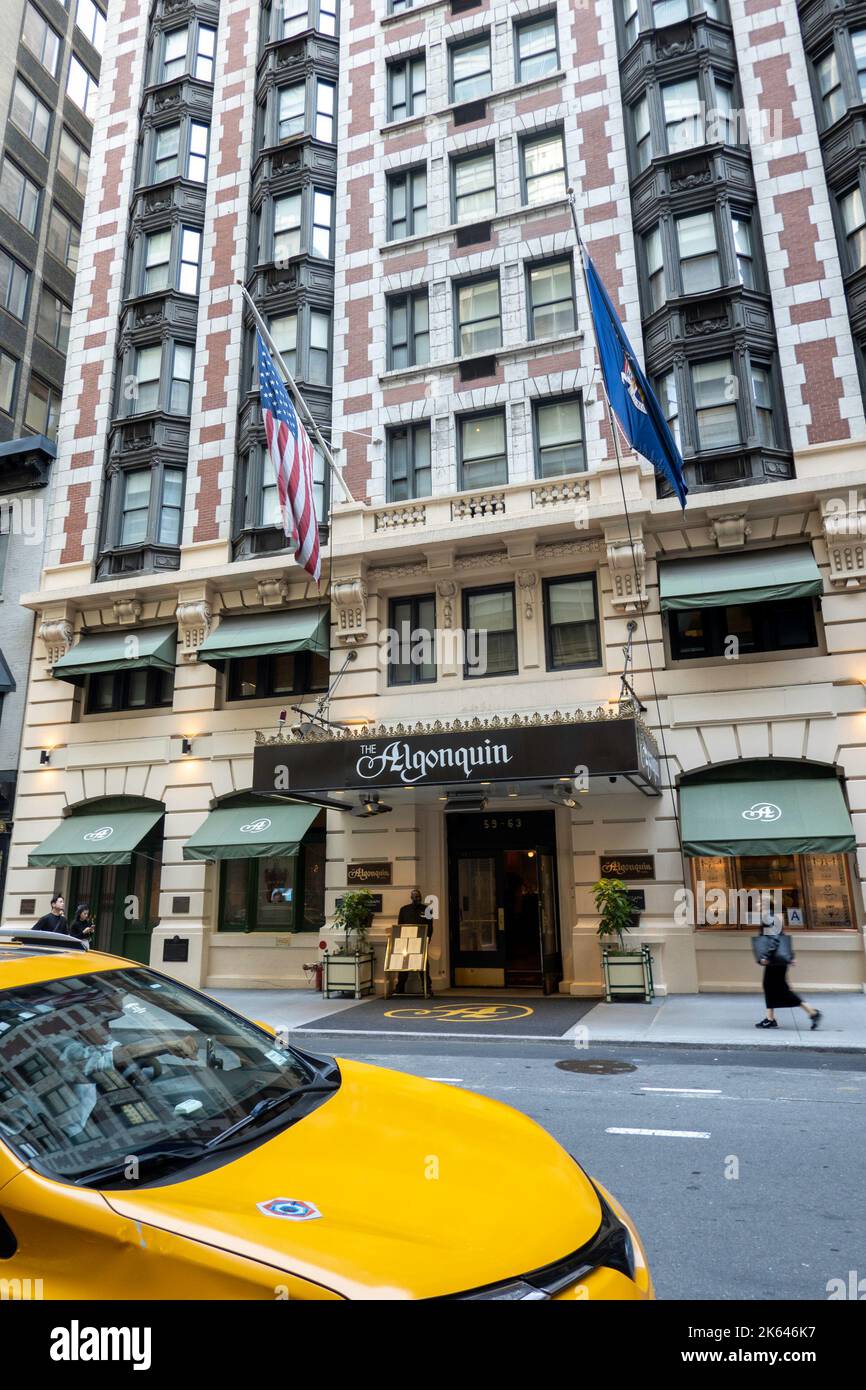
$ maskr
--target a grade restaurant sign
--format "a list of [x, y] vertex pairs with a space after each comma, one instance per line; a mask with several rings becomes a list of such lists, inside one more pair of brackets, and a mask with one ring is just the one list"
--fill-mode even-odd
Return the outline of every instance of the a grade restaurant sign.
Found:
[[657, 768], [644, 734], [633, 719], [603, 719], [473, 730], [449, 730], [438, 733], [379, 735], [368, 738], [258, 744], [254, 754], [254, 790], [258, 792], [288, 791], [309, 792], [401, 786], [427, 786], [553, 778], [575, 775], [578, 769], [588, 769], [588, 776], [631, 775], [653, 786], [658, 786]]

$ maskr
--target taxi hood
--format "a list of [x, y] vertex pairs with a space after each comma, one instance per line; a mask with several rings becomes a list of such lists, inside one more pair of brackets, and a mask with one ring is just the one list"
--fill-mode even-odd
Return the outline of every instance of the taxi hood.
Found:
[[[595, 1190], [573, 1159], [537, 1123], [503, 1104], [455, 1088], [357, 1062], [339, 1060], [342, 1084], [332, 1096], [278, 1135], [206, 1173], [156, 1186], [101, 1194], [117, 1214], [297, 1275], [353, 1299], [411, 1299], [440, 1296], [519, 1276], [565, 1256], [588, 1242], [598, 1229], [602, 1214]], [[304, 1206], [280, 1208], [277, 1199], [311, 1206], [313, 1213], [297, 1219]]]

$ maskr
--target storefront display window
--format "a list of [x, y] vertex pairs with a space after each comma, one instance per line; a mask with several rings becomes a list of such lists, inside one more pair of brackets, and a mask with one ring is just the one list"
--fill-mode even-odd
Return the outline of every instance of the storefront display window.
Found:
[[311, 830], [295, 855], [223, 860], [220, 886], [221, 912], [220, 930], [235, 932], [277, 932], [317, 930], [324, 924], [324, 880], [325, 838], [323, 830]]
[[853, 929], [856, 925], [852, 904], [847, 858], [844, 854], [809, 853], [800, 855], [784, 855], [696, 857], [691, 860], [695, 901], [695, 925], [701, 928], [754, 930], [759, 923], [760, 905], [764, 902], [783, 913], [787, 930], [828, 930]]

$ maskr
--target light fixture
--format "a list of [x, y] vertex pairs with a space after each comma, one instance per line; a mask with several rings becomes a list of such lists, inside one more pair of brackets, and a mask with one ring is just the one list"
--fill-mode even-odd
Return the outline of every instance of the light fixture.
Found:
[[508, 798], [517, 798], [519, 794], [517, 786], [510, 785], [507, 789], [507, 794]]
[[49, 749], [44, 748], [40, 750], [40, 757], [39, 759], [40, 765], [45, 766], [50, 765], [51, 753]]
[[181, 750], [183, 755], [190, 755], [192, 752], [192, 740], [187, 737], [182, 737]]
[[379, 794], [374, 792], [365, 797], [361, 798], [360, 807], [352, 813], [357, 817], [365, 818], [391, 812], [393, 808], [380, 802], [379, 798]]
[[572, 809], [580, 809], [581, 804], [570, 790], [569, 791], [565, 786], [557, 785], [551, 789], [548, 799], [556, 805], [562, 806]]
[[450, 793], [447, 798], [446, 811], [483, 811], [487, 805], [487, 797], [480, 793]]

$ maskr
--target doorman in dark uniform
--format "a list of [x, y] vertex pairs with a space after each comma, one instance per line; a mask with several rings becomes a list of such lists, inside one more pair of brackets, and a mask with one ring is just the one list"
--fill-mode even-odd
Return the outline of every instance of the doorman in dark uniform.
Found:
[[[429, 944], [432, 938], [432, 922], [426, 912], [422, 892], [416, 887], [411, 890], [410, 901], [402, 906], [399, 910], [397, 922], [398, 926], [409, 925], [415, 925], [426, 926], [427, 930], [428, 953], [429, 955]], [[406, 976], [413, 972], [405, 971], [399, 973], [395, 988], [395, 993], [403, 993], [405, 989]], [[432, 985], [430, 977], [429, 959], [426, 968], [426, 986], [428, 994], [432, 994]]]

